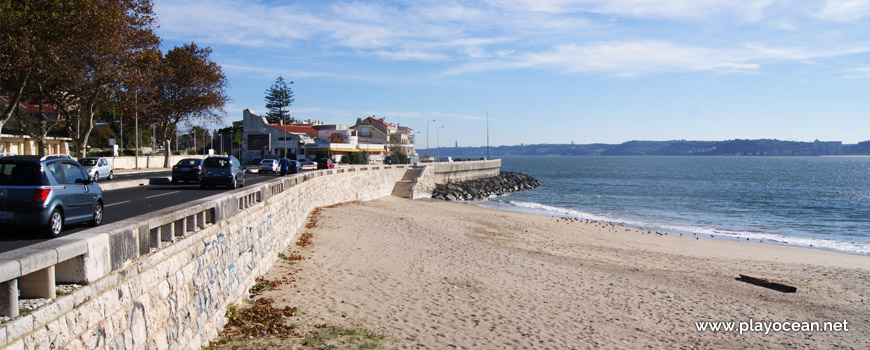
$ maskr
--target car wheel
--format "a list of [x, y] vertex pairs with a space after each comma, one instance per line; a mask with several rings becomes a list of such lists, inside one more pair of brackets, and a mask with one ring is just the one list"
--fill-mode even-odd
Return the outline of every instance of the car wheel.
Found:
[[94, 175], [94, 180], [95, 182], [99, 181], [99, 172], [95, 172]]
[[234, 176], [229, 187], [231, 189], [236, 189], [237, 187], [237, 181], [235, 177]]
[[206, 189], [208, 187], [204, 184], [200, 184], [200, 188], [202, 189]]
[[55, 208], [51, 213], [49, 219], [48, 226], [44, 227], [44, 232], [49, 238], [53, 238], [59, 236], [61, 231], [63, 227], [63, 216], [60, 209]]
[[98, 201], [95, 206], [93, 214], [92, 220], [88, 222], [89, 227], [90, 226], [99, 226], [101, 223], [103, 219], [103, 203]]
[[173, 184], [177, 184], [179, 180], [174, 178], [172, 178], [171, 181]]
[[113, 171], [110, 171], [109, 176], [108, 174], [107, 180], [112, 180], [113, 178]]

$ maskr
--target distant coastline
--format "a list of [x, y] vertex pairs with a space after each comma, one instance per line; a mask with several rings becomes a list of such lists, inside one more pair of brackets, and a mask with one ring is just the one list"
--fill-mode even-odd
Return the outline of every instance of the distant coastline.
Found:
[[506, 146], [474, 147], [440, 147], [440, 149], [417, 149], [418, 154], [438, 154], [444, 156], [466, 158], [517, 156], [870, 156], [870, 141], [865, 141], [854, 144], [845, 144], [840, 141], [820, 141], [806, 142], [769, 139], [748, 140], [736, 139], [721, 141], [692, 141], [682, 140], [660, 141], [630, 141], [619, 144], [525, 144]]

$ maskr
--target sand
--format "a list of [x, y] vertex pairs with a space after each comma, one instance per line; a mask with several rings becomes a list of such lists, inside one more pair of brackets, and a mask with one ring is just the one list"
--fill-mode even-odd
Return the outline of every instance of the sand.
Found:
[[[775, 245], [646, 234], [635, 228], [573, 221], [482, 208], [468, 204], [433, 201], [414, 201], [392, 197], [368, 202], [353, 203], [323, 210], [312, 232], [312, 245], [306, 248], [291, 247], [288, 252], [300, 253], [308, 259], [292, 264], [280, 260], [264, 278], [276, 281], [293, 272], [295, 280], [260, 296], [276, 299], [275, 307], [297, 306], [299, 314], [289, 320], [304, 332], [319, 324], [338, 324], [362, 327], [385, 334], [384, 348], [491, 349], [789, 348], [870, 348], [870, 257]], [[698, 332], [695, 321], [751, 321], [847, 321], [848, 332]], [[759, 277], [798, 287], [796, 293], [784, 293], [734, 280], [739, 273]]]

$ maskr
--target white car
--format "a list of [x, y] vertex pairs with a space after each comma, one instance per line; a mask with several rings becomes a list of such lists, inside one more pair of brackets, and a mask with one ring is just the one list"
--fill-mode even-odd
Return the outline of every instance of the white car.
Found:
[[279, 170], [279, 161], [276, 159], [263, 159], [260, 163], [258, 169], [258, 173], [277, 173]]
[[101, 179], [109, 180], [113, 180], [113, 167], [106, 158], [98, 157], [87, 157], [85, 158], [78, 159], [78, 163], [82, 165], [89, 175], [96, 181], [103, 180]]

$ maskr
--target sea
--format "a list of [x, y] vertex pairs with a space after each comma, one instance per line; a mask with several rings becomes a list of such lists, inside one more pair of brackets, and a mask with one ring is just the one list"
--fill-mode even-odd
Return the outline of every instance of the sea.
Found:
[[693, 156], [655, 157], [604, 156], [596, 157], [543, 157], [502, 157], [502, 171], [520, 172], [536, 178], [544, 184], [539, 188], [473, 202], [479, 206], [543, 215], [613, 222], [671, 234], [696, 235], [708, 238], [800, 246], [870, 256], [870, 157], [697, 157]]

